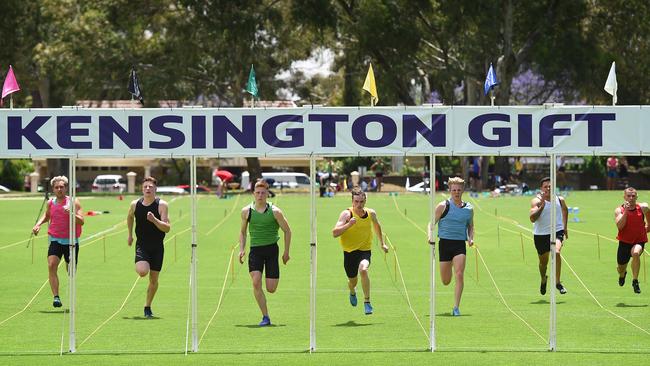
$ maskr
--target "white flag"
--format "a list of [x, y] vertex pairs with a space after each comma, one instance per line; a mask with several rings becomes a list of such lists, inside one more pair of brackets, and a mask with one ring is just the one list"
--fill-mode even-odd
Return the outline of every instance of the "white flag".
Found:
[[612, 95], [613, 99], [613, 104], [617, 104], [617, 83], [615, 67], [615, 62], [612, 62], [612, 63], [604, 88], [605, 91], [611, 95]]

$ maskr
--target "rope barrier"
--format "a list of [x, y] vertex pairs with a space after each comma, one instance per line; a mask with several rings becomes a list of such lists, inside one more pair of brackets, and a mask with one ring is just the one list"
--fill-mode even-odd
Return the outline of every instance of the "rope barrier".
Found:
[[141, 277], [139, 275], [134, 282], [131, 288], [123, 302], [119, 308], [110, 316], [105, 320], [94, 330], [79, 344], [79, 348], [80, 347], [106, 324], [111, 320], [123, 309]]
[[428, 331], [423, 325], [413, 308], [410, 298], [400, 266], [398, 257], [393, 244], [389, 237], [384, 233], [389, 245], [393, 250], [395, 261], [402, 285], [404, 289], [404, 293], [409, 309], [424, 333], [427, 340], [430, 340], [429, 336]]
[[514, 316], [520, 320], [534, 333], [542, 340], [546, 343], [549, 341], [545, 338], [527, 322], [511, 308], [505, 299], [500, 290], [480, 251], [476, 243], [475, 244], [477, 253], [491, 280], [501, 300], [504, 305]]
[[234, 252], [239, 245], [238, 243], [233, 246], [231, 250], [227, 268], [226, 269], [224, 279], [221, 290], [217, 306], [209, 321], [200, 337], [198, 344], [200, 345], [207, 331], [215, 317], [221, 306], [228, 278], [228, 275], [231, 269], [232, 260], [234, 256]]
[[649, 331], [639, 326], [625, 318], [615, 313], [603, 306], [599, 300], [595, 297], [591, 291], [577, 274], [564, 255], [562, 255], [564, 262], [572, 272], [574, 276], [588, 293], [594, 301], [600, 308], [614, 316], [624, 321], [648, 335], [650, 335]]
[[240, 199], [241, 195], [237, 195], [237, 197], [231, 209], [230, 213], [226, 216], [219, 222], [213, 227], [209, 230], [207, 231], [205, 235], [208, 236], [215, 230], [223, 224], [235, 211], [235, 207], [237, 207]]

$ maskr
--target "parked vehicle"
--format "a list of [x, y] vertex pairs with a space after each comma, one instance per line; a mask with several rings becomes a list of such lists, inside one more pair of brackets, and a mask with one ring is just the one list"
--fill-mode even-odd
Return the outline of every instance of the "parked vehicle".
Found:
[[161, 186], [157, 187], [156, 192], [158, 194], [186, 194], [187, 192], [182, 188], [174, 186]]
[[98, 175], [93, 182], [92, 187], [92, 192], [95, 193], [105, 192], [124, 193], [126, 190], [126, 182], [124, 178], [120, 175]]
[[[207, 192], [205, 193], [209, 193], [211, 192], [210, 188], [207, 187], [202, 185], [197, 185], [196, 188], [196, 192], [198, 193]], [[178, 185], [177, 188], [179, 188], [183, 189], [186, 193], [190, 193], [191, 188], [190, 185]]]
[[[310, 177], [303, 173], [293, 172], [263, 172], [261, 177], [271, 184], [273, 188], [310, 188]], [[248, 190], [250, 181], [250, 176], [248, 172], [242, 172], [241, 188]]]

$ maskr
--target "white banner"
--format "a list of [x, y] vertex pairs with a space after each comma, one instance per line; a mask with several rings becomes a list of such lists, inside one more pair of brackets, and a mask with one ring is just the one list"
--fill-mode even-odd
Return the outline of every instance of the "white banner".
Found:
[[632, 155], [647, 154], [650, 149], [642, 144], [650, 135], [650, 112], [646, 106], [478, 107], [409, 107], [341, 108], [321, 107], [262, 109], [62, 109], [0, 110], [0, 158], [77, 156], [82, 157], [140, 157], [199, 156], [213, 157], [248, 156], [348, 156], [425, 155], [545, 155], [553, 153], [563, 155]]

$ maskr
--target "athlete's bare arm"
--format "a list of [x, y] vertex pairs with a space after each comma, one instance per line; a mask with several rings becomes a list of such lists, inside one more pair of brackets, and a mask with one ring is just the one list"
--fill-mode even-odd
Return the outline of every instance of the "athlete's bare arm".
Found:
[[342, 211], [336, 224], [332, 231], [333, 236], [334, 238], [338, 237], [344, 233], [348, 228], [352, 226], [356, 223], [356, 219], [352, 216], [349, 210]]

